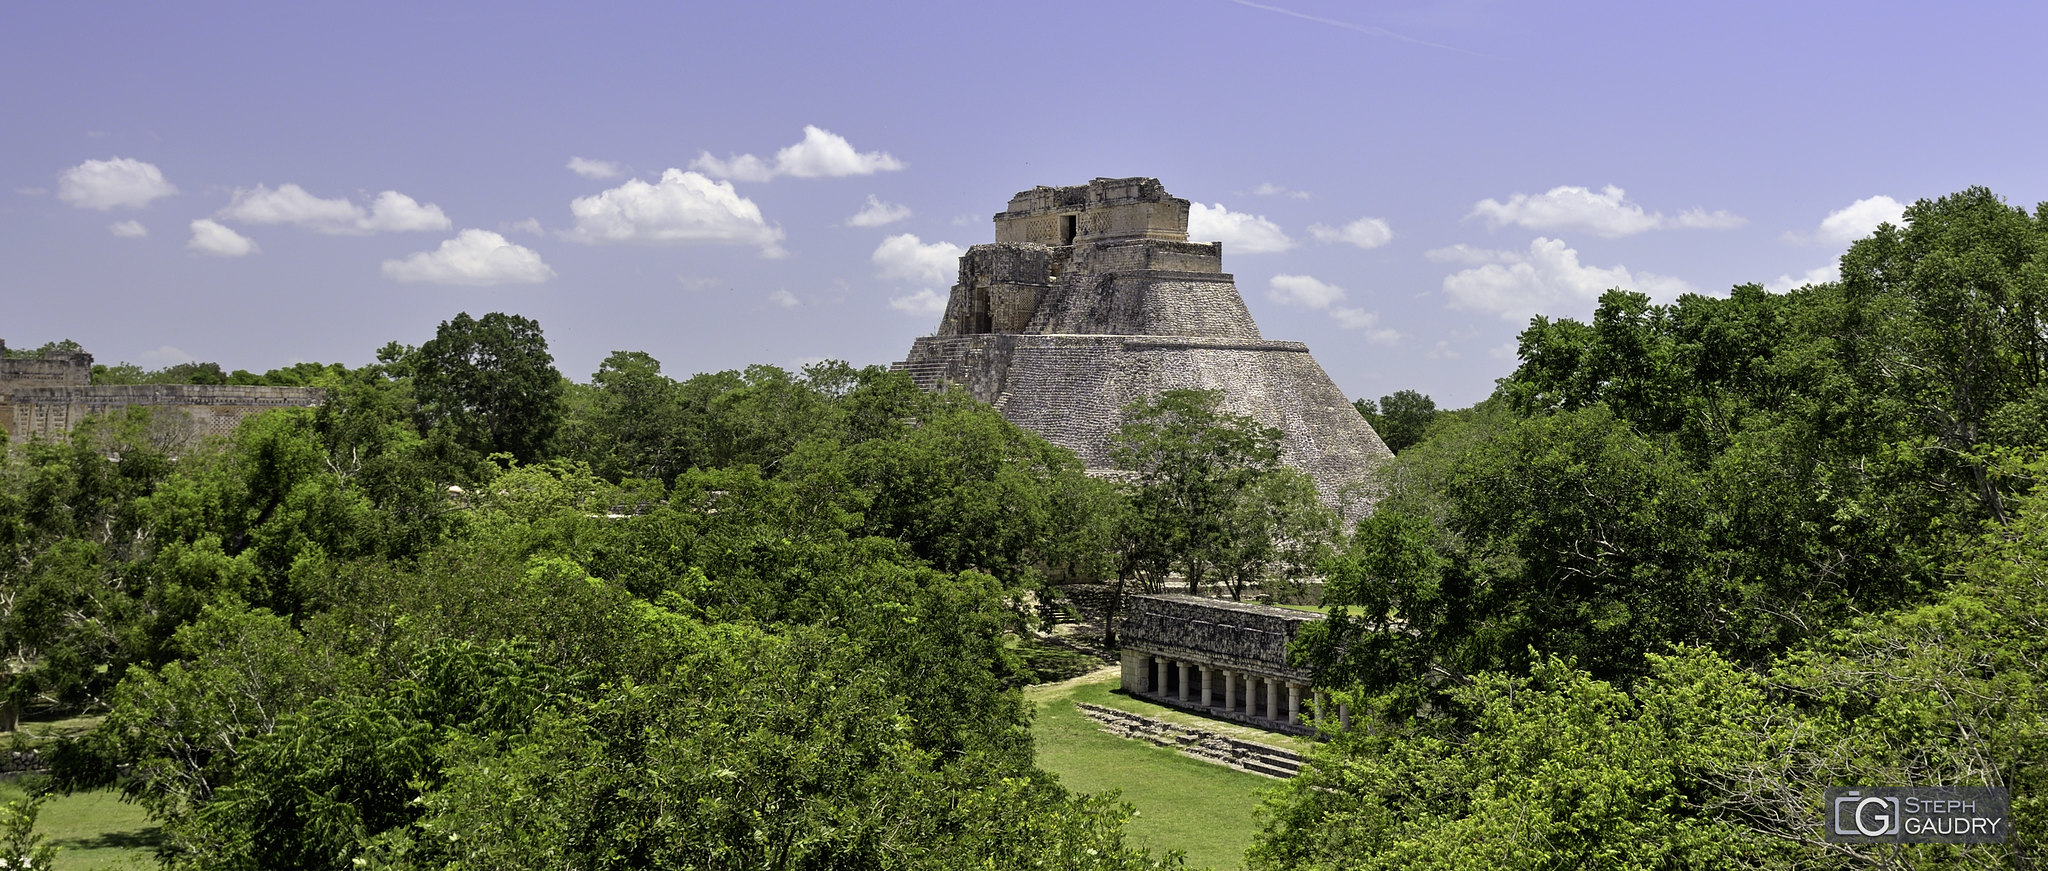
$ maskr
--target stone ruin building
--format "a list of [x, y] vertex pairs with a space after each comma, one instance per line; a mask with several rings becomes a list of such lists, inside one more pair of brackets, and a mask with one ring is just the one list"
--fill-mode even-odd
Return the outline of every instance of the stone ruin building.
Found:
[[1287, 647], [1302, 626], [1323, 618], [1321, 614], [1178, 594], [1133, 596], [1121, 632], [1121, 687], [1129, 694], [1270, 730], [1309, 733], [1316, 719], [1333, 715], [1348, 725], [1347, 709], [1329, 710], [1311, 672], [1289, 664]]
[[967, 250], [936, 333], [915, 340], [907, 359], [895, 365], [927, 390], [952, 382], [996, 407], [1007, 419], [1077, 453], [1093, 473], [1111, 469], [1109, 446], [1127, 404], [1179, 388], [1221, 390], [1225, 409], [1282, 430], [1283, 462], [1310, 475], [1324, 500], [1354, 520], [1370, 507], [1371, 494], [1363, 488], [1374, 466], [1392, 454], [1300, 342], [1265, 340], [1221, 261], [1222, 243], [1188, 241], [1189, 201], [1168, 195], [1156, 178], [1097, 179], [1082, 186], [1033, 188], [1013, 196], [1007, 210], [994, 216], [996, 241]]
[[244, 418], [274, 408], [314, 406], [323, 398], [320, 390], [309, 388], [233, 385], [91, 385], [92, 355], [83, 351], [46, 351], [39, 357], [8, 357], [4, 341], [0, 341], [0, 425], [11, 442], [23, 442], [33, 438], [54, 439], [62, 437], [89, 415], [115, 412], [136, 405], [180, 412], [174, 435], [179, 440], [231, 434]]

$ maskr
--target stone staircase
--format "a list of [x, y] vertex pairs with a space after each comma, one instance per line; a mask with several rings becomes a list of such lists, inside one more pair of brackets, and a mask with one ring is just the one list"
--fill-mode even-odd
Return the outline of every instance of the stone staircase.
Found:
[[912, 361], [891, 363], [891, 370], [908, 373], [920, 389], [931, 390], [935, 389], [945, 370], [945, 362], [942, 358]]
[[1290, 778], [1296, 776], [1305, 762], [1300, 755], [1292, 751], [1099, 705], [1076, 701], [1076, 707], [1099, 724], [1103, 730], [1120, 737], [1147, 741], [1156, 745], [1171, 748], [1198, 759], [1276, 778]]

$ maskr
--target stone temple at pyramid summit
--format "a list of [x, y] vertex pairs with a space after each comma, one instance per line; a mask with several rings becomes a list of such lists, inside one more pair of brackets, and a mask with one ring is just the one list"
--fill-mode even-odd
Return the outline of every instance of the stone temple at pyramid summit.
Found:
[[1007, 419], [1077, 453], [1092, 472], [1111, 469], [1109, 446], [1127, 404], [1180, 388], [1220, 390], [1227, 409], [1283, 431], [1283, 461], [1312, 477], [1324, 501], [1355, 519], [1370, 507], [1372, 470], [1392, 454], [1301, 343], [1263, 339], [1229, 273], [1222, 272], [1222, 243], [1188, 241], [1189, 201], [1169, 196], [1156, 178], [1097, 179], [1077, 187], [1036, 187], [1013, 196], [1007, 210], [994, 216], [996, 241], [967, 250], [936, 333], [915, 340], [907, 359], [895, 365], [929, 390], [951, 382], [996, 407]]

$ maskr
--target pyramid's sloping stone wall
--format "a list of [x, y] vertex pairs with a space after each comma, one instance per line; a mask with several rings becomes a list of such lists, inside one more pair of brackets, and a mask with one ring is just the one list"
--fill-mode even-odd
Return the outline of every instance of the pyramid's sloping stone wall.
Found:
[[1392, 454], [1301, 343], [1264, 340], [1230, 275], [1221, 270], [1221, 243], [1186, 242], [1187, 201], [1173, 198], [1153, 179], [1098, 179], [1086, 186], [1032, 189], [1013, 197], [1009, 210], [996, 216], [999, 242], [969, 249], [936, 334], [916, 340], [907, 358], [897, 365], [928, 390], [952, 383], [998, 408], [1007, 419], [1077, 452], [1091, 471], [1110, 471], [1109, 445], [1127, 405], [1182, 387], [1221, 391], [1226, 410], [1282, 430], [1283, 462], [1309, 474], [1325, 501], [1354, 521], [1371, 507], [1373, 468]]

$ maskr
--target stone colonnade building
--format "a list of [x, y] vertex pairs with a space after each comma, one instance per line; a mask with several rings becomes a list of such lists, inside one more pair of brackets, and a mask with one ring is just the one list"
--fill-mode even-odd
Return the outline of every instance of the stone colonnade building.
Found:
[[[1269, 729], [1307, 733], [1324, 706], [1312, 672], [1288, 664], [1287, 647], [1301, 626], [1322, 619], [1321, 614], [1177, 594], [1132, 596], [1120, 633], [1122, 648], [1122, 688], [1131, 694]], [[1348, 724], [1348, 709], [1335, 712]]]

